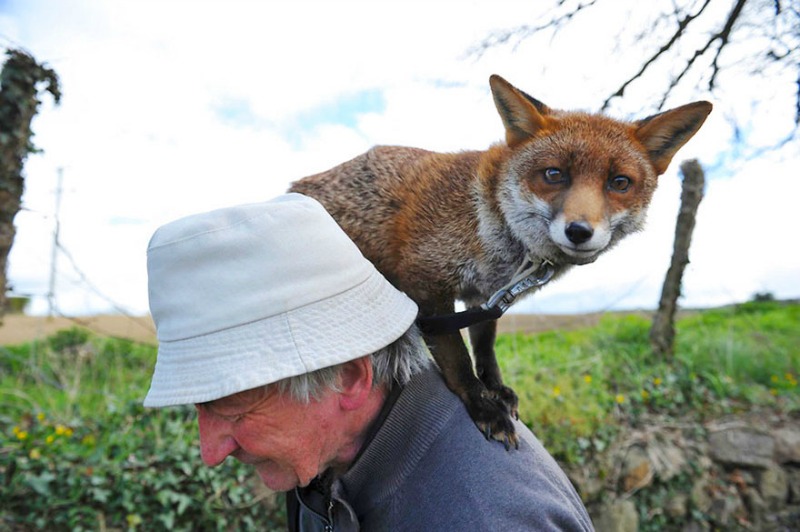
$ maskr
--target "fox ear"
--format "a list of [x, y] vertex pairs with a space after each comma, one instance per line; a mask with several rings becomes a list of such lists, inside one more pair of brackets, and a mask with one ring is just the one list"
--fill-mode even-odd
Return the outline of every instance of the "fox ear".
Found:
[[495, 104], [505, 127], [507, 144], [512, 147], [535, 135], [539, 131], [546, 128], [547, 120], [546, 115], [550, 113], [550, 109], [539, 101], [516, 88], [498, 75], [492, 75], [489, 81]]
[[648, 117], [635, 123], [636, 129], [635, 135], [647, 150], [658, 175], [663, 174], [666, 170], [675, 154], [699, 129], [712, 109], [712, 104], [705, 101], [699, 101]]

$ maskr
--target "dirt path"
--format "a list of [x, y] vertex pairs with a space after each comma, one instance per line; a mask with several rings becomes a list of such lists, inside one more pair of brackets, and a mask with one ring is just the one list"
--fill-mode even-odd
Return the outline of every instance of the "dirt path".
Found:
[[[58, 317], [50, 318], [9, 314], [4, 317], [0, 329], [0, 345], [12, 345], [44, 338], [59, 330], [77, 326], [85, 327], [99, 335], [126, 338], [141, 342], [155, 343], [155, 328], [149, 316], [135, 318], [117, 315], [110, 315], [73, 318]], [[604, 313], [590, 313], [571, 315], [549, 315], [507, 314], [501, 318], [498, 329], [500, 333], [513, 332], [523, 332], [528, 333], [552, 330], [568, 330], [595, 325]]]
[[155, 328], [149, 316], [135, 318], [124, 316], [96, 316], [76, 318], [55, 317], [51, 318], [19, 315], [5, 315], [0, 326], [0, 345], [13, 345], [47, 337], [60, 330], [78, 326], [86, 328], [100, 335], [127, 338], [135, 341], [155, 343]]

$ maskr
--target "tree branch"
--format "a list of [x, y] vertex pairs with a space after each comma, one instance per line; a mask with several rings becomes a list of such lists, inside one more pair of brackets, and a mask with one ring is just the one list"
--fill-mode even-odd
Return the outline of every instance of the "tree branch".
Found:
[[622, 96], [629, 85], [641, 77], [654, 62], [665, 53], [670, 50], [677, 41], [682, 37], [690, 23], [700, 16], [711, 2], [711, 0], [706, 0], [695, 14], [687, 14], [683, 19], [678, 22], [678, 28], [668, 41], [654, 54], [644, 63], [638, 72], [629, 78], [610, 96], [604, 101], [601, 107], [603, 111], [607, 110], [612, 99]]
[[[556, 33], [568, 22], [582, 11], [591, 7], [596, 4], [598, 0], [590, 0], [584, 3], [580, 3], [573, 9], [561, 15], [555, 17], [544, 23], [537, 26], [523, 25], [504, 32], [495, 32], [468, 51], [467, 55], [480, 59], [487, 50], [495, 46], [508, 44], [513, 38], [518, 42], [513, 46], [515, 47], [523, 40], [535, 34], [550, 28]], [[563, 7], [567, 0], [558, 0], [557, 7]]]
[[729, 43], [732, 30], [748, 0], [737, 0], [736, 4], [729, 15], [725, 25], [722, 30], [711, 39], [720, 41], [719, 46], [712, 62], [712, 74], [709, 80], [709, 90], [713, 91], [715, 84], [716, 78], [720, 70], [718, 62], [719, 58], [724, 47]]

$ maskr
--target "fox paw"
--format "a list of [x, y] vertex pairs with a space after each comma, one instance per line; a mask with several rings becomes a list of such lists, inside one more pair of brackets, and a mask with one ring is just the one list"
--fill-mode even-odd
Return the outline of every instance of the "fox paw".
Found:
[[510, 388], [504, 385], [498, 385], [500, 386], [488, 390], [489, 396], [497, 401], [504, 406], [509, 416], [519, 421], [518, 405], [519, 403], [517, 394]]
[[483, 396], [467, 405], [468, 411], [481, 432], [487, 440], [492, 439], [503, 443], [507, 451], [512, 447], [519, 449], [519, 441], [507, 406], [502, 402], [492, 397], [492, 393], [488, 392]]

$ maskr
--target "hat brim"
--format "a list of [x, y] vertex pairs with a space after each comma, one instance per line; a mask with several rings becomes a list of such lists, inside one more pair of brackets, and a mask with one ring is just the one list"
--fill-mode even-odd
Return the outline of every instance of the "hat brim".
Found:
[[211, 333], [186, 339], [160, 342], [158, 356], [150, 389], [144, 401], [146, 408], [203, 403], [280, 380], [349, 361], [373, 353], [400, 337], [414, 323], [418, 310], [416, 304], [403, 293], [398, 291], [375, 270], [365, 281], [341, 293], [278, 315]]

